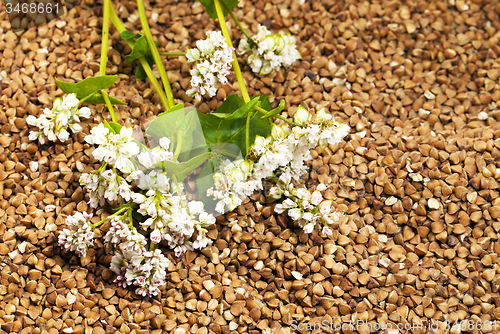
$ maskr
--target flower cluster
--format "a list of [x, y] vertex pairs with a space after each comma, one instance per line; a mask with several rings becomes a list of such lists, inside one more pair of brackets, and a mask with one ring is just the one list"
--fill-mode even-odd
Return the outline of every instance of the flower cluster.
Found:
[[289, 216], [303, 229], [305, 233], [310, 233], [315, 229], [321, 230], [321, 232], [327, 235], [332, 235], [331, 225], [338, 222], [340, 218], [340, 213], [335, 211], [332, 200], [328, 200], [324, 199], [321, 192], [327, 188], [321, 183], [313, 193], [304, 188], [294, 188], [289, 174], [284, 173], [280, 177], [275, 187], [271, 188], [270, 193], [277, 197], [282, 194], [287, 197], [281, 204], [277, 204], [274, 209], [276, 213], [280, 214], [286, 211]]
[[125, 173], [129, 173], [133, 171], [134, 167], [130, 158], [139, 153], [139, 147], [134, 141], [132, 128], [122, 127], [119, 134], [113, 133], [101, 123], [99, 125], [91, 130], [91, 134], [86, 136], [85, 139], [89, 144], [94, 144], [99, 145], [98, 148], [93, 151], [93, 156], [98, 160], [114, 165], [116, 168]]
[[75, 215], [69, 216], [66, 219], [66, 224], [71, 228], [61, 231], [58, 238], [58, 242], [61, 248], [72, 251], [74, 251], [79, 255], [83, 257], [87, 254], [88, 247], [93, 244], [94, 233], [92, 232], [92, 228], [90, 220], [93, 215], [91, 214], [77, 212]]
[[252, 36], [251, 42], [245, 36], [240, 42], [238, 49], [240, 54], [248, 53], [250, 54], [247, 60], [248, 65], [251, 67], [253, 72], [262, 75], [266, 75], [278, 69], [282, 66], [291, 66], [296, 60], [302, 58], [296, 47], [295, 42], [295, 38], [289, 34], [281, 31], [276, 34], [271, 34], [264, 25], [259, 25], [257, 35]]
[[140, 253], [131, 251], [121, 246], [122, 250], [116, 252], [111, 261], [110, 269], [118, 275], [115, 282], [124, 287], [133, 285], [138, 286], [136, 293], [143, 296], [156, 296], [160, 291], [159, 287], [164, 284], [166, 273], [166, 269], [170, 262], [162, 253], [159, 249], [152, 251], [147, 251], [144, 249]]
[[248, 160], [242, 160], [242, 159], [232, 162], [227, 160], [222, 163], [221, 168], [222, 173], [217, 173], [213, 175], [215, 188], [209, 188], [206, 194], [220, 200], [216, 205], [215, 210], [220, 213], [224, 213], [226, 206], [230, 212], [231, 211], [241, 204], [245, 197], [252, 195], [256, 189], [262, 189], [262, 184], [260, 180], [256, 180], [250, 179], [253, 162]]
[[207, 31], [207, 39], [196, 41], [197, 48], [189, 49], [186, 53], [187, 59], [192, 62], [196, 62], [196, 67], [191, 70], [192, 77], [191, 82], [192, 88], [187, 91], [187, 95], [194, 96], [197, 100], [201, 100], [201, 96], [206, 93], [211, 97], [215, 96], [217, 92], [215, 85], [218, 83], [225, 84], [229, 81], [227, 79], [233, 58], [233, 54], [234, 48], [228, 46], [220, 31]]
[[91, 114], [90, 109], [86, 107], [78, 109], [79, 101], [74, 94], [70, 94], [61, 99], [56, 99], [52, 109], [45, 108], [42, 114], [37, 118], [31, 115], [27, 117], [26, 121], [30, 125], [38, 127], [40, 131], [31, 131], [29, 135], [29, 140], [34, 140], [38, 139], [41, 144], [45, 143], [47, 139], [50, 141], [56, 141], [57, 139], [62, 142], [68, 140], [70, 134], [69, 130], [76, 134], [82, 130], [81, 126], [77, 123], [80, 121], [80, 117], [85, 118], [89, 118]]
[[[153, 296], [159, 293], [159, 288], [164, 282], [166, 272], [166, 268], [170, 262], [158, 249], [154, 251], [148, 251], [146, 248], [147, 243], [144, 236], [119, 219], [115, 218], [111, 220], [111, 227], [105, 236], [105, 241], [108, 245], [113, 244], [118, 245], [117, 250], [111, 260], [110, 269], [118, 275], [115, 281], [120, 286], [126, 287], [133, 285], [137, 286], [136, 293], [143, 296]], [[129, 222], [127, 217], [124, 221]]]
[[[167, 193], [163, 193], [160, 191], [156, 191], [152, 194], [146, 196], [139, 194], [133, 195], [133, 201], [139, 205], [138, 213], [148, 218], [140, 223], [143, 229], [148, 229], [152, 230], [150, 238], [153, 243], [157, 244], [164, 240], [166, 241], [170, 248], [174, 249], [176, 256], [179, 256], [187, 250], [197, 249], [201, 249], [207, 246], [208, 242], [206, 226], [207, 227], [215, 223], [215, 218], [210, 214], [204, 211], [202, 202], [196, 201], [191, 201], [183, 205], [187, 198]], [[196, 241], [192, 242], [190, 240], [194, 236]]]
[[[299, 107], [294, 117], [295, 126], [291, 129], [286, 125], [281, 126], [273, 125], [271, 135], [267, 138], [257, 136], [254, 144], [251, 148], [247, 160], [239, 160], [232, 163], [226, 161], [221, 168], [222, 173], [214, 174], [215, 189], [211, 188], [207, 190], [207, 195], [219, 200], [216, 206], [216, 211], [223, 213], [226, 209], [230, 211], [240, 205], [246, 196], [250, 195], [257, 189], [262, 189], [262, 180], [280, 175], [281, 187], [271, 189], [270, 198], [278, 199], [283, 195], [301, 198], [303, 191], [296, 195], [291, 192], [290, 178], [297, 180], [307, 171], [305, 161], [311, 159], [310, 150], [319, 146], [324, 149], [328, 145], [333, 145], [338, 143], [348, 134], [349, 126], [333, 121], [331, 115], [326, 113], [323, 109], [317, 113], [317, 117], [313, 120], [310, 113], [302, 107]], [[330, 219], [313, 217], [308, 224], [330, 223]], [[298, 218], [298, 211], [292, 211], [292, 218]], [[297, 220], [300, 226], [304, 227], [301, 215]], [[312, 210], [310, 205], [306, 207], [300, 207], [300, 210]], [[310, 218], [309, 212], [301, 211], [306, 218]], [[314, 202], [318, 197], [317, 192], [314, 196]], [[308, 225], [308, 230], [314, 225]]]
[[299, 124], [290, 130], [285, 124], [281, 127], [274, 125], [271, 136], [267, 138], [257, 136], [255, 143], [252, 147], [249, 155], [252, 160], [256, 161], [253, 173], [253, 178], [258, 180], [271, 177], [275, 171], [289, 171], [294, 179], [299, 179], [303, 173], [307, 171], [304, 161], [312, 159], [309, 151], [319, 146], [323, 149], [328, 145], [334, 145], [338, 143], [348, 134], [349, 126], [333, 121], [331, 115], [326, 113], [323, 109], [318, 112], [316, 119], [312, 120], [311, 114], [302, 107], [299, 107], [294, 117], [295, 124]]
[[123, 177], [120, 177], [114, 170], [106, 170], [103, 167], [89, 174], [85, 173], [82, 174], [79, 181], [81, 185], [86, 186], [89, 193], [89, 205], [93, 208], [104, 205], [106, 199], [114, 204], [115, 200], [119, 204], [130, 200], [131, 192], [130, 186]]

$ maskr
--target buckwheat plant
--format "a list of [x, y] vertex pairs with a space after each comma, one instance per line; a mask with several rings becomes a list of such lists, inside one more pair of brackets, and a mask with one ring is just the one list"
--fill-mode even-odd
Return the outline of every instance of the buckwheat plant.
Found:
[[[85, 257], [93, 243], [95, 227], [105, 231], [104, 242], [108, 251], [114, 253], [109, 267], [116, 275], [115, 283], [124, 287], [134, 286], [137, 294], [154, 297], [160, 293], [170, 262], [187, 251], [201, 250], [212, 243], [208, 232], [216, 222], [215, 216], [234, 210], [249, 196], [266, 190], [263, 185], [270, 182], [274, 184], [266, 195], [270, 201], [283, 200], [276, 205], [275, 212], [286, 214], [307, 234], [317, 228], [327, 236], [340, 217], [331, 200], [325, 200], [322, 194], [327, 185], [320, 185], [312, 192], [300, 186], [300, 179], [308, 170], [305, 162], [311, 159], [310, 150], [337, 144], [348, 134], [349, 127], [333, 120], [331, 115], [324, 110], [318, 111], [314, 119], [306, 109], [299, 107], [292, 121], [279, 114], [286, 107], [283, 100], [273, 109], [267, 95], [249, 96], [225, 20], [229, 14], [246, 37], [238, 46], [241, 52], [250, 54], [247, 62], [253, 72], [264, 75], [283, 66], [287, 67], [300, 58], [292, 35], [282, 32], [273, 35], [263, 26], [259, 26], [259, 33], [251, 39], [232, 12], [238, 3], [232, 0], [201, 0], [210, 17], [219, 21], [221, 31], [207, 31], [207, 38], [196, 42], [196, 47], [183, 52], [161, 52], [151, 33], [142, 0], [136, 0], [142, 31], [135, 33], [126, 30], [113, 9], [111, 0], [104, 0], [100, 74], [76, 83], [56, 81], [61, 90], [69, 95], [37, 119], [31, 116], [27, 123], [39, 127], [40, 131], [30, 135], [31, 140], [64, 140], [68, 138], [67, 127], [75, 133], [82, 129], [75, 123], [82, 117], [91, 116], [88, 107], [78, 108], [79, 103], [105, 104], [110, 117], [95, 126], [85, 138], [85, 142], [94, 147], [92, 155], [101, 165], [95, 170], [81, 175], [80, 183], [88, 192], [89, 210], [65, 217], [67, 227], [59, 233], [59, 244], [64, 249]], [[145, 129], [148, 142], [134, 135], [134, 130], [121, 125], [113, 108], [126, 103], [106, 94], [106, 90], [116, 82], [117, 76], [106, 76], [106, 68], [110, 20], [132, 52], [124, 58], [129, 62], [138, 62], [135, 74], [138, 79], [148, 78], [164, 109]], [[210, 113], [202, 113], [175, 101], [161, 56], [186, 56], [188, 62], [193, 63], [191, 87], [186, 93], [198, 101], [216, 95], [217, 88], [227, 83], [230, 71], [234, 71], [241, 95], [229, 95], [217, 109]], [[161, 83], [154, 76], [150, 66], [155, 63]], [[272, 119], [279, 119], [286, 123], [278, 127]]]
[[54, 141], [58, 140], [64, 142], [69, 139], [70, 134], [69, 130], [74, 133], [79, 133], [82, 129], [78, 123], [81, 118], [89, 118], [91, 114], [90, 109], [87, 107], [78, 108], [80, 101], [76, 98], [75, 94], [70, 94], [61, 99], [59, 98], [55, 100], [52, 109], [45, 108], [42, 114], [37, 118], [32, 115], [28, 116], [26, 121], [30, 125], [38, 127], [40, 131], [31, 131], [29, 135], [29, 140], [39, 140], [40, 144], [45, 144], [47, 140], [50, 141]]
[[295, 126], [290, 129], [286, 124], [281, 126], [273, 125], [271, 135], [266, 138], [257, 136], [247, 156], [249, 160], [240, 160], [235, 164], [226, 161], [221, 168], [225, 173], [214, 174], [215, 190], [211, 187], [207, 191], [207, 195], [221, 200], [217, 203], [216, 211], [223, 213], [226, 209], [230, 211], [242, 203], [243, 199], [258, 189], [262, 190], [262, 179], [270, 179], [276, 184], [270, 191], [268, 196], [275, 200], [286, 197], [283, 203], [276, 206], [275, 213], [287, 212], [290, 218], [307, 233], [311, 233], [315, 227], [327, 235], [331, 234], [331, 225], [339, 221], [339, 213], [335, 211], [332, 201], [323, 200], [321, 191], [326, 189], [326, 185], [320, 185], [312, 194], [305, 188], [295, 189], [291, 179], [299, 180], [303, 174], [308, 172], [304, 162], [311, 159], [310, 150], [319, 146], [323, 149], [330, 145], [339, 144], [348, 133], [350, 127], [332, 120], [332, 116], [322, 109], [317, 113], [317, 117], [313, 120], [310, 113], [303, 107], [299, 107], [295, 115]]

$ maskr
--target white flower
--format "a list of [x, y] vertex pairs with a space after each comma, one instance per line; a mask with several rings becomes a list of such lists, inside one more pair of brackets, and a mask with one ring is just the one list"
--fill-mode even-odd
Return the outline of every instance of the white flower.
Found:
[[324, 108], [320, 109], [317, 114], [317, 119], [320, 120], [327, 120], [327, 121], [332, 119], [332, 115], [327, 113], [326, 112]]
[[197, 49], [191, 49], [186, 52], [187, 60], [196, 62], [196, 66], [191, 71], [192, 78], [191, 83], [192, 88], [185, 93], [190, 96], [194, 96], [197, 100], [201, 100], [201, 96], [206, 93], [211, 97], [215, 96], [217, 92], [215, 85], [218, 83], [225, 84], [228, 82], [227, 77], [231, 68], [233, 59], [232, 53], [234, 48], [228, 46], [220, 31], [207, 31], [207, 40], [200, 40], [196, 42]]
[[311, 233], [314, 229], [314, 224], [312, 223], [308, 223], [310, 224], [306, 224], [303, 229], [305, 233]]
[[295, 39], [289, 33], [279, 32], [273, 35], [269, 32], [265, 26], [259, 25], [257, 34], [253, 36], [251, 42], [244, 37], [240, 42], [238, 48], [239, 54], [250, 53], [246, 63], [252, 68], [252, 71], [261, 75], [266, 75], [270, 73], [274, 70], [278, 70], [282, 66], [291, 66], [296, 60], [301, 58], [300, 53], [296, 50]]
[[294, 220], [300, 220], [298, 219], [302, 218], [302, 210], [298, 208], [293, 208], [295, 209], [291, 209], [288, 211], [288, 215]]
[[312, 116], [311, 115], [304, 107], [300, 106], [299, 106], [294, 116], [294, 119], [295, 123], [303, 125], [306, 125], [309, 120], [310, 122], [310, 120]]
[[52, 110], [51, 109], [45, 108], [41, 116], [38, 118], [32, 115], [27, 117], [26, 122], [30, 125], [38, 127], [40, 131], [31, 131], [29, 135], [29, 140], [39, 140], [41, 144], [44, 144], [46, 140], [53, 141], [58, 140], [65, 143], [69, 138], [69, 128], [74, 133], [80, 132], [82, 128], [77, 122], [79, 122], [79, 117], [88, 118], [90, 117], [90, 109], [84, 107], [79, 110], [77, 109], [79, 101], [74, 94], [70, 94], [61, 99], [55, 99]]
[[59, 233], [58, 241], [61, 248], [76, 252], [79, 255], [83, 257], [87, 254], [88, 247], [93, 244], [94, 232], [93, 234], [90, 219], [93, 215], [91, 214], [77, 212], [75, 215], [66, 217], [66, 223], [71, 229], [65, 229]]
[[140, 151], [138, 146], [134, 141], [132, 128], [122, 127], [119, 134], [111, 133], [101, 122], [99, 125], [91, 130], [91, 134], [86, 136], [85, 139], [89, 144], [94, 144], [99, 145], [98, 148], [93, 151], [93, 156], [100, 161], [104, 161], [113, 165], [122, 172], [131, 172], [133, 169], [133, 164], [130, 160], [131, 157], [137, 155]]
[[161, 236], [161, 232], [157, 229], [156, 229], [150, 234], [150, 238], [153, 243], [157, 243], [161, 242], [162, 238]]
[[167, 193], [169, 188], [169, 180], [164, 174], [155, 171], [151, 171], [151, 172], [147, 174], [141, 173], [137, 183], [137, 185], [140, 189], [151, 191], [147, 196], [151, 196], [157, 190], [163, 193]]
[[118, 200], [119, 204], [130, 200], [131, 192], [130, 186], [125, 180], [112, 170], [106, 170], [102, 168], [89, 174], [85, 173], [81, 175], [80, 180], [79, 179], [81, 185], [86, 186], [89, 193], [89, 205], [94, 208], [105, 204], [105, 198], [112, 202]]
[[159, 141], [160, 147], [166, 150], [169, 149], [170, 141], [170, 139], [166, 137], [163, 137], [159, 139]]
[[321, 195], [320, 191], [314, 191], [311, 198], [311, 203], [315, 206], [319, 204], [323, 199], [322, 195]]
[[189, 212], [192, 214], [200, 214], [203, 210], [203, 206], [204, 206], [203, 202], [197, 201], [190, 201], [188, 204]]
[[332, 235], [333, 233], [332, 229], [326, 226], [324, 226], [322, 230], [322, 234], [323, 233], [327, 235]]

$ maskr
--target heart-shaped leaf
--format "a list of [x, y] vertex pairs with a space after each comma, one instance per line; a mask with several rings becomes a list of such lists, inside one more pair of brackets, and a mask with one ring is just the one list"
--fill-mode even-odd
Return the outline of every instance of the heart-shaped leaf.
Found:
[[[100, 92], [98, 92], [86, 98], [84, 102], [91, 104], [104, 104], [106, 103], [104, 99], [104, 98]], [[109, 96], [108, 97], [112, 105], [127, 105], [127, 103], [121, 101], [116, 98]]]
[[[145, 36], [141, 36], [135, 43], [133, 47], [132, 51], [129, 55], [125, 56], [125, 60], [129, 62], [133, 62], [135, 60], [147, 55], [151, 55], [151, 51], [150, 50]], [[155, 43], [156, 47], [158, 47], [160, 43], [156, 42]]]
[[171, 149], [177, 146], [180, 135], [181, 144], [180, 153], [178, 157], [179, 161], [185, 161], [200, 153], [199, 148], [204, 148], [202, 152], [207, 152], [208, 150], [203, 131], [199, 120], [197, 111], [192, 107], [185, 109], [183, 105], [179, 104], [156, 117], [148, 126], [146, 133], [155, 139], [159, 139], [163, 137], [168, 137], [171, 141]]
[[[198, 114], [207, 144], [216, 143], [229, 143], [237, 145], [246, 157], [246, 140], [245, 136], [246, 122], [246, 118], [233, 119], [229, 120], [217, 117], [210, 114], [206, 114], [198, 113]], [[257, 114], [253, 114], [250, 119], [249, 138], [250, 143], [254, 142], [257, 135], [267, 137], [271, 132], [271, 125], [268, 119], [261, 119]], [[231, 95], [217, 110], [218, 113], [232, 113], [244, 105], [243, 100], [237, 96]], [[261, 106], [267, 110], [271, 108], [268, 100], [268, 96], [260, 95], [259, 100]], [[230, 99], [227, 105], [223, 105]], [[229, 106], [235, 109], [230, 110]]]
[[67, 94], [75, 93], [76, 97], [80, 100], [90, 96], [96, 93], [101, 90], [106, 89], [110, 87], [115, 83], [117, 79], [117, 74], [112, 76], [106, 76], [90, 77], [83, 80], [77, 83], [72, 83], [56, 80], [57, 85], [61, 90]]

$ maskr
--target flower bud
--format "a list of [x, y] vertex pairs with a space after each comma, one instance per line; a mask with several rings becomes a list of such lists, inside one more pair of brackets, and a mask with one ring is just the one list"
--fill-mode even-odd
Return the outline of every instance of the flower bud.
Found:
[[333, 200], [329, 199], [326, 199], [322, 201], [318, 206], [319, 207], [321, 212], [323, 213], [327, 213], [330, 212], [333, 204]]
[[222, 181], [223, 181], [224, 177], [225, 176], [221, 173], [216, 173], [214, 174], [213, 175], [213, 179], [216, 184]]
[[253, 169], [254, 162], [250, 160], [244, 160], [240, 162], [239, 166], [242, 171], [247, 175], [252, 172], [252, 167]]
[[266, 139], [264, 137], [257, 135], [255, 139], [255, 144], [253, 145], [258, 146], [262, 147], [266, 145]]
[[189, 49], [186, 53], [186, 58], [189, 60], [187, 61], [193, 62], [198, 61], [200, 57], [200, 52], [199, 50], [195, 48], [196, 49]]
[[259, 75], [266, 75], [272, 72], [275, 69], [270, 65], [272, 64], [264, 64], [266, 65], [262, 66], [261, 71], [260, 69]]
[[295, 123], [302, 125], [306, 125], [309, 120], [311, 119], [311, 115], [304, 107], [300, 106], [299, 106], [295, 114], [294, 119]]
[[235, 195], [231, 194], [230, 198], [230, 202], [228, 203], [226, 203], [228, 207], [229, 211], [232, 211], [241, 204], [241, 200], [237, 197]]
[[159, 139], [159, 143], [160, 147], [164, 149], [168, 149], [170, 144], [170, 139], [166, 137], [163, 137]]
[[283, 139], [286, 137], [285, 131], [282, 127], [275, 124], [273, 124], [271, 134], [274, 140]]
[[323, 107], [322, 109], [317, 112], [317, 119], [321, 121], [330, 120], [332, 119], [332, 115], [327, 113]]
[[53, 106], [53, 110], [58, 110], [62, 109], [62, 98], [56, 98], [54, 101]]
[[314, 224], [312, 223], [308, 223], [310, 224], [306, 224], [303, 228], [304, 232], [308, 234], [312, 232], [314, 229]]
[[245, 178], [245, 173], [240, 170], [236, 168], [235, 168], [231, 170], [231, 177], [234, 182], [241, 182], [245, 181], [246, 177]]

